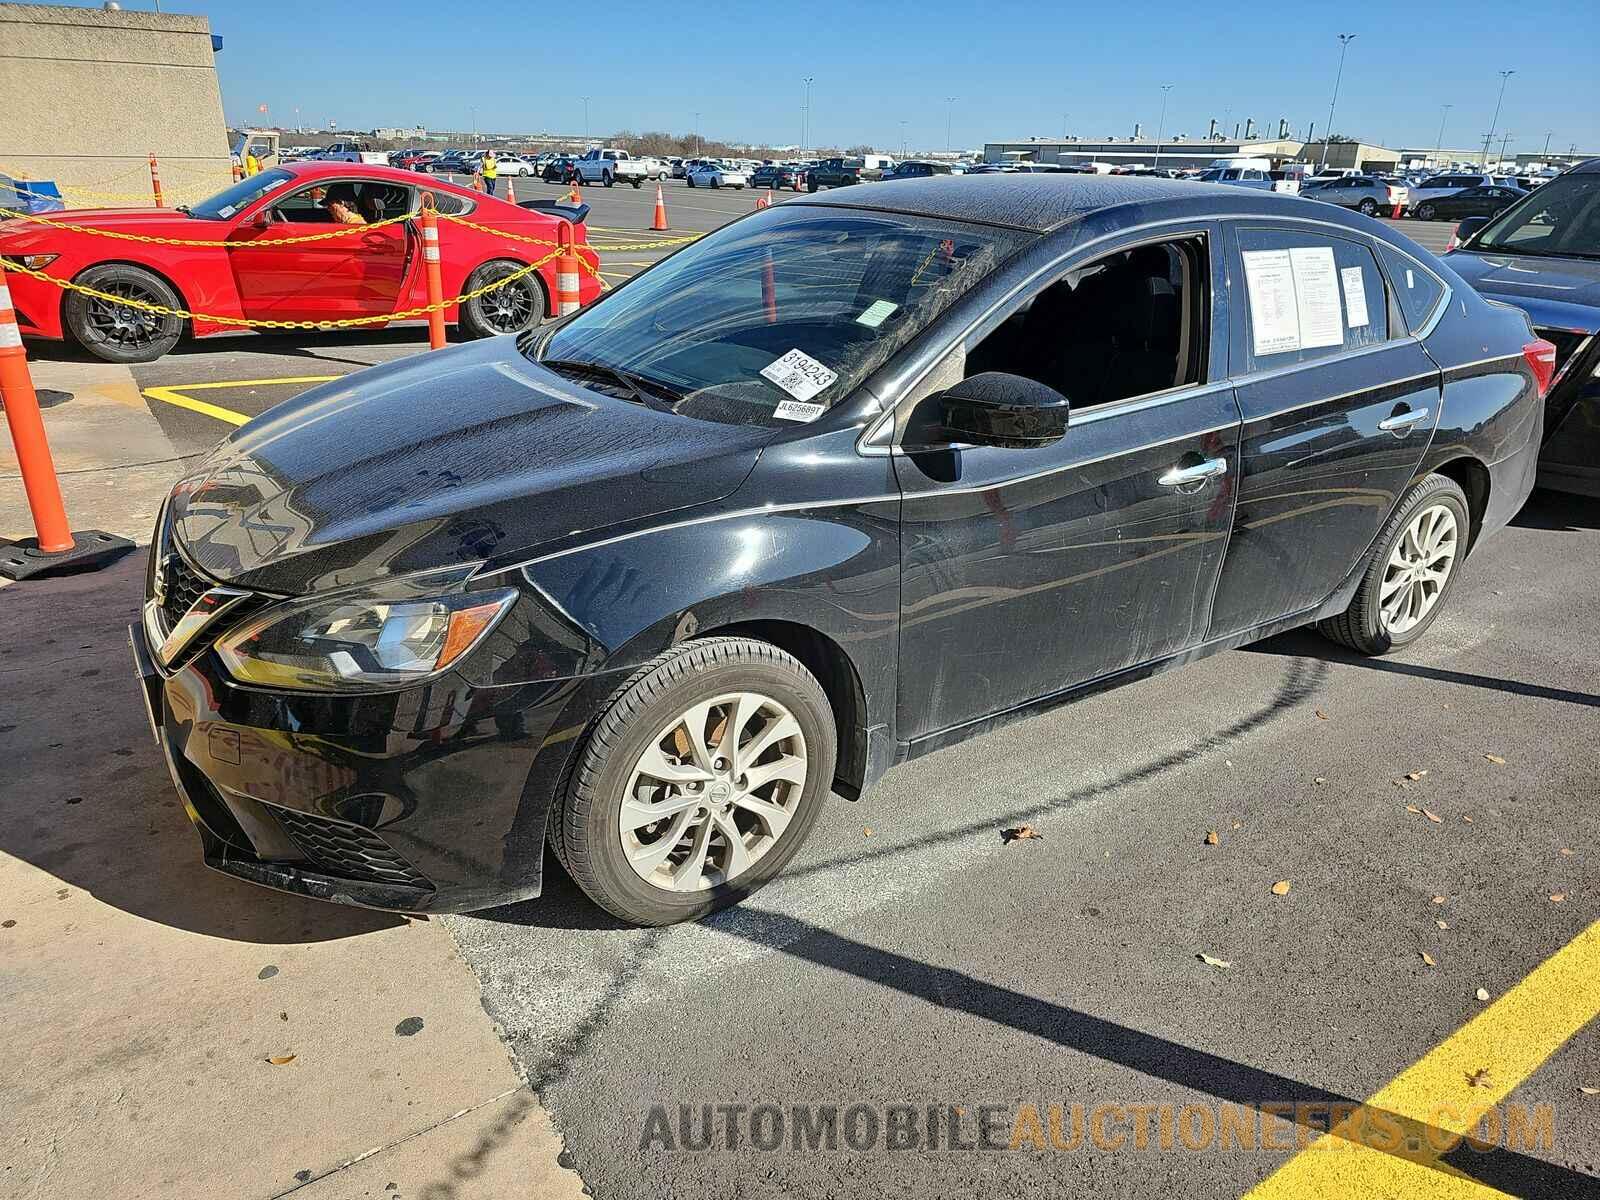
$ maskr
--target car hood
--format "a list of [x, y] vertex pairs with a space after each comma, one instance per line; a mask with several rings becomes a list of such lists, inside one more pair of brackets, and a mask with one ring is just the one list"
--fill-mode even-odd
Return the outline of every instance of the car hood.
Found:
[[1528, 312], [1535, 325], [1593, 332], [1600, 329], [1600, 261], [1586, 259], [1495, 254], [1468, 250], [1448, 253], [1443, 261], [1484, 296], [1512, 303]]
[[170, 517], [177, 540], [200, 568], [218, 580], [260, 590], [297, 594], [470, 562], [501, 566], [663, 513], [716, 501], [734, 492], [749, 474], [774, 429], [695, 420], [581, 388], [526, 359], [510, 336], [403, 359], [310, 390], [244, 425], [174, 490]]
[[226, 236], [229, 223], [186, 217], [169, 209], [107, 209], [75, 209], [44, 214], [52, 224], [18, 218], [0, 222], [0, 237], [25, 233], [60, 234], [54, 226], [76, 227], [81, 226], [154, 236], [180, 237], [194, 240], [220, 240]]

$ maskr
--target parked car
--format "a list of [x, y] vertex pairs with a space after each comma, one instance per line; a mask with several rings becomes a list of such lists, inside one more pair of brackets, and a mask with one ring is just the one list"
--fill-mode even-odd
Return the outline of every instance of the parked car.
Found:
[[432, 165], [441, 154], [436, 151], [424, 151], [417, 155], [408, 168], [417, 172], [429, 172]]
[[[526, 177], [538, 174], [538, 170], [532, 161], [521, 156], [510, 154], [496, 154], [497, 174], [501, 176], [513, 176]], [[481, 156], [479, 161], [481, 165]]]
[[749, 182], [752, 187], [764, 187], [776, 190], [781, 189], [798, 191], [802, 190], [802, 175], [800, 171], [787, 165], [777, 164], [765, 164], [756, 168], [750, 173]]
[[1546, 396], [1543, 440], [1537, 482], [1550, 488], [1600, 497], [1600, 159], [1591, 159], [1546, 182], [1492, 218], [1472, 217], [1462, 222], [1444, 262], [1488, 298], [1517, 306], [1527, 313], [1539, 335], [1555, 346], [1554, 381]]
[[1428, 200], [1414, 206], [1412, 215], [1422, 220], [1457, 220], [1472, 216], [1492, 216], [1529, 193], [1521, 188], [1493, 185], [1467, 188], [1448, 195]]
[[582, 183], [598, 183], [609, 188], [619, 181], [629, 183], [637, 190], [649, 175], [652, 168], [645, 160], [633, 158], [626, 150], [595, 147], [586, 152], [583, 156], [575, 160], [575, 168]]
[[1291, 198], [1176, 183], [1006, 177], [950, 188], [930, 179], [788, 202], [716, 230], [550, 330], [414, 356], [304, 392], [234, 432], [174, 488], [157, 520], [145, 604], [131, 637], [153, 724], [210, 866], [251, 882], [347, 903], [428, 913], [479, 908], [539, 894], [546, 843], [585, 892], [615, 916], [644, 925], [691, 919], [746, 896], [789, 862], [834, 793], [855, 798], [894, 764], [1114, 685], [1307, 623], [1363, 654], [1411, 646], [1447, 607], [1468, 561], [1521, 505], [1532, 483], [1545, 359], [1523, 313], [1486, 302], [1428, 254], [1391, 230]]
[[719, 188], [724, 187], [743, 189], [751, 184], [750, 177], [741, 171], [720, 162], [702, 162], [691, 167], [686, 174], [686, 182], [690, 188], [701, 187]]
[[899, 163], [881, 177], [886, 180], [930, 177], [936, 175], [947, 175], [952, 173], [950, 165], [942, 162], [917, 160], [907, 160]]
[[1408, 189], [1409, 201], [1414, 212], [1420, 210], [1421, 206], [1429, 201], [1442, 198], [1470, 188], [1493, 185], [1493, 181], [1488, 175], [1480, 173], [1450, 172], [1432, 175], [1419, 185]]
[[1321, 201], [1357, 210], [1370, 217], [1381, 215], [1390, 217], [1397, 207], [1403, 212], [1408, 198], [1407, 189], [1403, 186], [1371, 177], [1354, 175], [1319, 182], [1309, 181], [1301, 186], [1298, 194], [1304, 198]]
[[1272, 191], [1274, 182], [1269, 170], [1252, 167], [1215, 167], [1202, 172], [1197, 178], [1199, 182], [1216, 183], [1265, 191]]
[[861, 159], [856, 158], [833, 157], [824, 160], [806, 172], [806, 190], [813, 193], [822, 188], [846, 187], [865, 182], [881, 180], [883, 171], [866, 167]]
[[447, 149], [439, 154], [429, 166], [430, 171], [439, 174], [459, 173], [471, 174], [470, 162], [475, 161], [476, 156], [473, 152], [462, 149]]
[[574, 183], [580, 181], [576, 165], [577, 159], [570, 155], [557, 155], [548, 160], [541, 171], [540, 178], [547, 182]]
[[[207, 315], [188, 318], [134, 307], [19, 274], [10, 280], [24, 335], [77, 342], [96, 357], [120, 363], [149, 362], [169, 352], [182, 337], [238, 332], [225, 318], [317, 322], [379, 316], [428, 304], [420, 231], [415, 220], [389, 220], [417, 210], [424, 185], [441, 212], [461, 215], [525, 238], [555, 239], [555, 216], [390, 167], [310, 161], [272, 169], [239, 181], [208, 199], [183, 208], [74, 210], [53, 216], [50, 228], [22, 220], [0, 221], [0, 252], [57, 278], [140, 303]], [[538, 247], [453, 223], [440, 241], [443, 294], [451, 297], [482, 287], [536, 261]], [[553, 262], [444, 314], [471, 337], [529, 329], [555, 310], [556, 267]], [[292, 240], [336, 228], [328, 200], [341, 199], [377, 227], [311, 243]], [[585, 208], [560, 214], [575, 223], [580, 252], [591, 269], [580, 273], [580, 293], [598, 295], [598, 259], [586, 244]], [[98, 236], [93, 229], [204, 243], [172, 246]]]

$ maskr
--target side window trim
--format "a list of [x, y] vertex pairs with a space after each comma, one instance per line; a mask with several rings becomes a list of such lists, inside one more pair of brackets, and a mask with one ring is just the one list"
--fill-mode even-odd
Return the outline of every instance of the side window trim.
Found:
[[[1401, 307], [1397, 302], [1396, 308], [1402, 309], [1400, 316], [1403, 325], [1408, 326], [1408, 335], [1420, 341], [1425, 340], [1433, 331], [1447, 310], [1454, 292], [1448, 282], [1414, 256], [1400, 247], [1385, 243], [1383, 249], [1388, 252], [1376, 254], [1380, 268], [1387, 277], [1392, 269], [1388, 261], [1388, 254], [1398, 255], [1433, 280], [1441, 291], [1437, 300], [1425, 319], [1414, 328]], [[1386, 282], [1392, 294], [1398, 296], [1399, 290], [1397, 283], [1389, 277]]]

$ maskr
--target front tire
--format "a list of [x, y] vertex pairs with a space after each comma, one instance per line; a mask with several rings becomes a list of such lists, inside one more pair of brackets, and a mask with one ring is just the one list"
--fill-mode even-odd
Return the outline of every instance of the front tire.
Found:
[[1415, 215], [1418, 219], [1428, 221], [1435, 219], [1436, 209], [1432, 203], [1423, 203], [1417, 210]]
[[688, 187], [692, 189], [696, 187], [696, 183], [692, 177], [686, 177]]
[[1369, 197], [1362, 200], [1358, 206], [1360, 212], [1370, 217], [1375, 217], [1378, 211], [1378, 207], [1375, 201]]
[[614, 186], [614, 177], [609, 173], [602, 176], [603, 187], [610, 188]]
[[639, 178], [635, 177], [631, 182], [632, 186], [635, 190], [639, 190], [643, 181]]
[[1470, 541], [1471, 523], [1465, 494], [1453, 480], [1435, 473], [1414, 486], [1381, 531], [1368, 555], [1361, 583], [1345, 613], [1318, 622], [1317, 629], [1332, 640], [1365, 655], [1382, 655], [1418, 640], [1437, 617], [1454, 584]]
[[[93, 356], [109, 362], [127, 364], [155, 361], [175, 347], [186, 325], [183, 317], [161, 314], [72, 291], [65, 296], [63, 321], [72, 338]], [[150, 271], [131, 265], [105, 264], [82, 271], [73, 282], [133, 301], [169, 309], [182, 308], [181, 298], [165, 280]]]
[[[520, 332], [536, 327], [543, 321], [547, 307], [544, 292], [537, 280], [537, 272], [528, 272], [514, 282], [465, 302], [460, 306], [459, 327], [467, 338], [480, 338]], [[522, 269], [523, 264], [508, 260], [498, 260], [480, 265], [467, 279], [464, 291], [468, 293]]]
[[680, 645], [643, 665], [613, 696], [591, 727], [551, 820], [558, 856], [579, 886], [601, 907], [633, 924], [656, 926], [700, 918], [747, 895], [778, 873], [794, 855], [814, 823], [831, 785], [837, 741], [833, 715], [823, 688], [799, 661], [771, 644], [746, 638], [720, 637]]
[[711, 188], [715, 190], [721, 188], [721, 183], [720, 178], [713, 176], [710, 182]]

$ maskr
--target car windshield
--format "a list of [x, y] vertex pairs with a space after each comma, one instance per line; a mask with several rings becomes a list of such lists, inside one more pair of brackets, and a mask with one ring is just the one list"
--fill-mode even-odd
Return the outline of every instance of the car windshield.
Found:
[[205, 200], [190, 206], [187, 210], [188, 216], [210, 220], [225, 220], [230, 219], [261, 196], [290, 182], [294, 176], [286, 171], [273, 169], [243, 179]]
[[1523, 254], [1600, 258], [1600, 173], [1569, 174], [1542, 185], [1538, 190], [1517, 201], [1489, 223], [1468, 243], [1473, 250]]
[[856, 210], [794, 205], [775, 208], [725, 227], [686, 248], [558, 327], [540, 346], [536, 337], [523, 340], [524, 352], [571, 367], [588, 363], [610, 373], [620, 372], [674, 398], [670, 408], [681, 415], [726, 423], [779, 425], [786, 419], [810, 420], [841, 400], [957, 298], [1032, 239], [1023, 232]]

